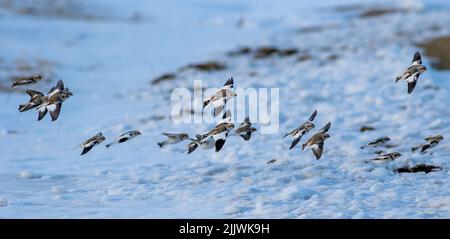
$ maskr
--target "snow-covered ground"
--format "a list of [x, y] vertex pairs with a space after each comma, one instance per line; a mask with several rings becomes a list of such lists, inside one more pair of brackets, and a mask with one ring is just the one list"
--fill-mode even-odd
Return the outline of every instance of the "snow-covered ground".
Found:
[[[313, 1], [211, 1], [207, 0], [133, 1], [72, 1], [69, 9], [63, 0], [50, 7], [43, 1], [0, 1], [0, 87], [12, 83], [6, 78], [44, 68], [52, 80], [25, 87], [46, 91], [61, 77], [75, 95], [65, 102], [59, 119], [52, 123], [48, 117], [38, 123], [36, 112], [19, 113], [16, 107], [29, 99], [24, 93], [0, 92], [0, 218], [332, 218], [450, 218], [449, 166], [450, 142], [449, 73], [437, 71], [430, 66], [431, 60], [422, 54], [428, 70], [421, 77], [412, 95], [407, 95], [405, 82], [394, 83], [394, 79], [410, 62], [419, 42], [438, 36], [450, 35], [450, 4], [446, 1], [429, 0], [395, 1], [349, 1], [344, 4], [326, 0]], [[162, 132], [186, 132], [192, 135], [209, 130], [212, 124], [173, 124], [170, 117], [172, 89], [180, 87], [192, 88], [194, 80], [203, 80], [205, 87], [219, 87], [232, 75], [237, 87], [280, 88], [280, 130], [274, 134], [256, 134], [248, 143], [237, 137], [230, 138], [220, 152], [198, 150], [189, 155], [181, 153], [184, 143], [161, 150], [156, 143], [164, 139]], [[290, 141], [281, 137], [306, 119], [315, 108], [319, 112], [315, 121], [317, 129], [330, 120], [332, 125], [322, 159], [317, 161], [310, 151], [288, 150]], [[143, 135], [129, 142], [106, 149], [103, 144], [81, 157], [79, 148], [73, 148], [101, 130], [109, 140], [130, 129], [139, 129]], [[360, 146], [380, 136], [390, 136], [395, 147], [382, 150], [400, 152], [403, 156], [392, 162], [373, 163], [366, 160], [376, 156], [371, 149], [361, 151]], [[225, 70], [211, 72], [183, 71], [173, 80], [151, 85], [152, 79], [186, 65], [215, 59], [228, 65]], [[251, 55], [227, 56], [227, 52], [240, 46], [294, 48], [300, 52], [288, 57], [273, 56], [255, 60]], [[422, 143], [424, 137], [441, 133], [446, 138], [428, 154], [412, 154], [409, 147]], [[439, 172], [398, 174], [393, 169], [406, 165], [412, 166], [421, 162], [443, 167]], [[375, 6], [401, 10], [380, 16], [361, 18], [359, 14]], [[377, 130], [362, 133], [358, 130], [366, 124]], [[275, 158], [275, 164], [266, 163]]]

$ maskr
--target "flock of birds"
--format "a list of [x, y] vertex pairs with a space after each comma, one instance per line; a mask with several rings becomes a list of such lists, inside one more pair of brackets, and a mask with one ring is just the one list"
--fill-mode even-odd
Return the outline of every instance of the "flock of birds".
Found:
[[[240, 136], [246, 141], [250, 140], [253, 132], [258, 131], [252, 125], [248, 116], [233, 132], [235, 126], [231, 121], [231, 112], [228, 110], [225, 111], [227, 102], [237, 95], [234, 90], [234, 81], [231, 77], [215, 94], [204, 100], [203, 105], [203, 111], [209, 106], [213, 106], [213, 116], [216, 117], [224, 112], [222, 117], [218, 121], [214, 128], [205, 133], [197, 134], [193, 139], [186, 133], [163, 133], [167, 140], [157, 143], [162, 149], [168, 145], [176, 144], [186, 140], [190, 140], [186, 147], [187, 155], [199, 148], [206, 150], [214, 148], [217, 153], [222, 149], [228, 137], [233, 136]], [[65, 87], [63, 81], [59, 80], [57, 84], [45, 95], [41, 92], [33, 90], [25, 90], [30, 97], [28, 103], [19, 106], [19, 111], [24, 112], [33, 109], [38, 110], [38, 121], [42, 120], [48, 112], [50, 112], [51, 120], [56, 121], [60, 114], [63, 102], [73, 95], [69, 88]], [[420, 52], [416, 52], [410, 65], [403, 74], [397, 77], [395, 82], [402, 80], [407, 81], [407, 94], [412, 93], [421, 74], [426, 71], [426, 67], [422, 65]], [[330, 136], [328, 132], [331, 126], [331, 122], [329, 122], [309, 138], [302, 146], [303, 151], [310, 147], [317, 160], [321, 158], [323, 153], [324, 143]], [[298, 127], [285, 134], [283, 138], [291, 136], [293, 140], [289, 148], [291, 151], [300, 142], [301, 138], [312, 130], [315, 126], [313, 122], [317, 115], [316, 109], [309, 118]], [[101, 132], [88, 139], [78, 146], [82, 149], [81, 155], [88, 153], [93, 147], [102, 143], [107, 138]], [[411, 148], [412, 152], [419, 151], [423, 153], [427, 150], [435, 146], [445, 138], [441, 135], [425, 137], [425, 142]], [[122, 134], [110, 143], [106, 144], [106, 149], [115, 144], [124, 143], [142, 134], [138, 130], [133, 130]], [[12, 85], [12, 88], [24, 85], [35, 84], [43, 78], [40, 74], [34, 76], [17, 79]], [[399, 152], [386, 153], [382, 151], [377, 151], [378, 157], [371, 159], [376, 161], [393, 160], [401, 156]], [[377, 147], [385, 144], [390, 141], [390, 137], [383, 137], [373, 140], [360, 148], [363, 149], [370, 147]], [[274, 162], [274, 160], [267, 162], [270, 163]]]

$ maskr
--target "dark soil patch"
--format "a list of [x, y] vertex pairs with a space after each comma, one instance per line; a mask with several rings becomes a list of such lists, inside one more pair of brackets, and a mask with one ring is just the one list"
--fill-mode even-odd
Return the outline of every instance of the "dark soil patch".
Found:
[[195, 70], [208, 72], [211, 71], [218, 71], [223, 70], [227, 68], [227, 66], [225, 63], [217, 61], [207, 61], [207, 62], [195, 64], [190, 64], [187, 66], [180, 69], [180, 71], [182, 71], [186, 69], [193, 69]]
[[369, 18], [378, 17], [386, 15], [394, 14], [399, 13], [404, 13], [409, 11], [407, 9], [397, 8], [372, 8], [364, 11], [359, 14], [359, 17], [364, 18]]
[[361, 132], [372, 131], [376, 130], [374, 127], [370, 126], [361, 126], [360, 131]]
[[252, 52], [254, 52], [253, 58], [258, 59], [260, 59], [270, 57], [276, 55], [284, 57], [289, 56], [291, 56], [296, 54], [299, 52], [298, 49], [294, 48], [289, 48], [281, 49], [276, 47], [270, 46], [264, 46], [266, 47], [261, 47], [256, 49]]
[[422, 43], [419, 43], [418, 46], [423, 48], [425, 51], [425, 55], [426, 55], [432, 58], [433, 60], [431, 65], [435, 68], [441, 70], [449, 70], [450, 68], [450, 36], [444, 36], [442, 37], [438, 37]]
[[235, 56], [240, 56], [250, 54], [252, 50], [250, 47], [244, 46], [245, 47], [241, 47], [236, 50], [231, 51], [227, 53], [227, 55], [232, 57]]
[[306, 27], [303, 27], [298, 30], [299, 33], [303, 34], [314, 33], [321, 32], [323, 31], [325, 27], [323, 26], [310, 26]]
[[154, 85], [161, 83], [161, 82], [174, 80], [176, 77], [176, 75], [172, 73], [167, 73], [165, 74], [164, 74], [152, 80], [151, 83]]
[[229, 52], [226, 54], [231, 57], [247, 55], [252, 55], [254, 59], [261, 59], [276, 56], [286, 57], [295, 55], [299, 53], [299, 50], [296, 48], [280, 48], [273, 46], [266, 46], [258, 47], [253, 49], [249, 47], [245, 46]]
[[400, 173], [413, 173], [424, 172], [427, 174], [431, 172], [433, 172], [441, 170], [442, 168], [438, 166], [422, 164], [419, 164], [413, 167], [405, 166], [399, 168], [395, 170], [395, 172]]
[[306, 53], [303, 54], [301, 54], [297, 59], [297, 61], [302, 62], [307, 61], [313, 58], [312, 57], [310, 54]]
[[82, 2], [78, 1], [64, 0], [57, 1], [51, 0], [29, 1], [21, 0], [0, 0], [0, 8], [19, 14], [24, 15], [38, 17], [42, 17], [89, 21], [124, 21], [135, 22], [141, 20], [142, 17], [139, 12], [135, 12], [128, 17], [122, 17], [98, 14], [101, 12], [105, 13], [110, 11], [102, 6], [86, 1]]

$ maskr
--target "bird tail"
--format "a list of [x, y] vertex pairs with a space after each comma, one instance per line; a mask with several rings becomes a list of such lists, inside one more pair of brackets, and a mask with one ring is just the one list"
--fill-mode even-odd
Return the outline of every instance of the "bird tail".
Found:
[[17, 83], [15, 81], [11, 86], [11, 88], [15, 88], [17, 85]]
[[397, 78], [396, 76], [396, 82], [395, 80], [396, 83], [404, 77], [402, 76], [398, 76]]
[[359, 147], [362, 149], [363, 149], [367, 147], [367, 145], [363, 146]]
[[306, 146], [306, 144], [302, 144], [302, 151], [304, 151]]
[[164, 148], [166, 146], [167, 142], [165, 141], [161, 142], [156, 143], [158, 144], [160, 148]]
[[19, 111], [22, 112], [26, 111], [27, 109], [28, 104], [22, 104], [20, 105], [19, 106]]
[[114, 143], [115, 142], [111, 142], [111, 143], [105, 145], [106, 149], [107, 148], [111, 147]]
[[412, 147], [411, 150], [413, 152], [417, 151], [420, 147], [421, 146], [414, 146], [416, 147]]

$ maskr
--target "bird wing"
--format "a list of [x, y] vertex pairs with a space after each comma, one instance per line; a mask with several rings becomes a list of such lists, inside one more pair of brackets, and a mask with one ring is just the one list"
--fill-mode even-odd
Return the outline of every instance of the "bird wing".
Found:
[[189, 143], [187, 147], [188, 147], [188, 151], [187, 154], [190, 154], [191, 153], [198, 148], [198, 144], [196, 142], [192, 142], [190, 143]]
[[81, 155], [83, 155], [90, 151], [94, 146], [94, 144], [90, 144], [90, 145], [83, 147], [83, 151], [82, 151]]
[[231, 78], [227, 80], [227, 81], [222, 88], [223, 89], [229, 89], [234, 88], [234, 81], [232, 77]]
[[330, 130], [331, 122], [328, 122], [324, 127], [319, 130], [319, 132], [328, 132], [329, 128]]
[[168, 133], [161, 133], [164, 135], [170, 138], [177, 138], [179, 135], [180, 134]]
[[38, 91], [32, 90], [26, 90], [26, 93], [32, 98], [37, 95], [40, 96], [44, 96], [44, 94]]
[[38, 121], [42, 120], [45, 116], [47, 113], [48, 112], [47, 107], [41, 107], [40, 109], [39, 107], [38, 114]]
[[58, 118], [61, 110], [62, 104], [63, 103], [59, 103], [57, 104], [48, 106], [48, 110], [49, 110], [52, 121], [56, 121]]
[[300, 140], [302, 138], [303, 134], [300, 134], [299, 136], [295, 138], [291, 144], [290, 148], [289, 148], [290, 150], [296, 146]]
[[64, 84], [62, 80], [59, 80], [56, 85], [57, 86], [52, 87], [48, 93], [48, 95], [54, 95], [55, 93], [62, 92], [64, 89]]
[[413, 64], [422, 64], [421, 56], [419, 52], [416, 52], [413, 58], [412, 63]]
[[313, 121], [317, 115], [317, 110], [315, 110], [308, 120], [311, 121]]
[[317, 160], [321, 158], [323, 150], [324, 144], [322, 141], [321, 143], [317, 144], [317, 147], [313, 147], [312, 150], [314, 154], [315, 155]]
[[218, 139], [220, 140], [216, 140], [215, 143], [215, 152], [219, 152], [222, 148], [225, 143], [226, 140], [224, 139]]
[[222, 106], [217, 106], [219, 107], [215, 107], [213, 110], [213, 116], [216, 117], [221, 113], [224, 107]]
[[413, 91], [415, 87], [420, 74], [418, 73], [417, 73], [413, 75], [412, 80], [407, 80], [408, 88], [408, 94], [411, 94]]

